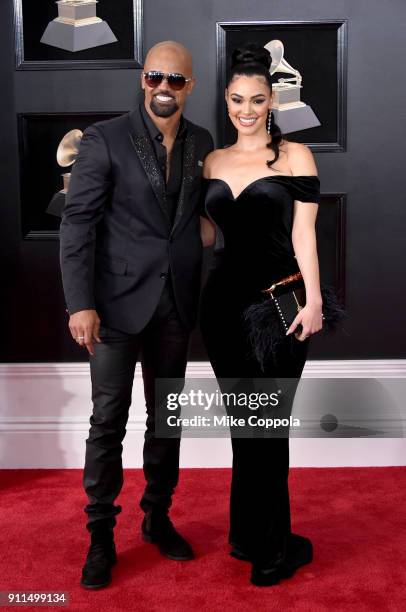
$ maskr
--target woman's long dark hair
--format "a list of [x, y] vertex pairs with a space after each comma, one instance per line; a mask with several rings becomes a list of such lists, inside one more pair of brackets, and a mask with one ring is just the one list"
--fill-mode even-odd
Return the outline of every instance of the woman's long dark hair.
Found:
[[[254, 43], [250, 43], [243, 47], [235, 49], [232, 53], [231, 68], [227, 86], [237, 76], [260, 76], [264, 77], [272, 94], [272, 79], [269, 71], [272, 61], [271, 55], [268, 50]], [[270, 168], [279, 158], [279, 146], [282, 140], [282, 133], [279, 127], [273, 120], [273, 114], [271, 110], [272, 116], [271, 134], [272, 139], [266, 146], [273, 151], [275, 155], [274, 159], [266, 163]]]

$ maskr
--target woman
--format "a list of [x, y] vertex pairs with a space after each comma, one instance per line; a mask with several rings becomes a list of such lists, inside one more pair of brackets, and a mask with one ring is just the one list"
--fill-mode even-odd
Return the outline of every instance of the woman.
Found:
[[[272, 106], [271, 57], [266, 49], [252, 44], [233, 52], [231, 70], [225, 94], [229, 116], [238, 134], [237, 141], [232, 146], [214, 151], [206, 158], [203, 171], [206, 182], [206, 207], [211, 223], [213, 243], [216, 231], [220, 230], [225, 247], [215, 250], [214, 262], [202, 295], [201, 312], [201, 329], [211, 363], [222, 390], [228, 390], [227, 380], [239, 378], [248, 389], [248, 379], [284, 377], [296, 381], [290, 400], [290, 408], [306, 359], [310, 336], [322, 329], [322, 303], [315, 233], [315, 225], [320, 193], [315, 161], [309, 148], [299, 143], [286, 141], [273, 121]], [[230, 526], [229, 539], [234, 557], [252, 561], [251, 583], [262, 586], [276, 584], [281, 579], [292, 575], [297, 568], [312, 559], [312, 545], [309, 539], [291, 533], [288, 482], [289, 460], [289, 437], [238, 437], [232, 434], [233, 464], [230, 506]], [[306, 291], [306, 305], [297, 315], [277, 351], [262, 370], [251, 351], [243, 312], [258, 299], [261, 291], [274, 282], [301, 269]]]

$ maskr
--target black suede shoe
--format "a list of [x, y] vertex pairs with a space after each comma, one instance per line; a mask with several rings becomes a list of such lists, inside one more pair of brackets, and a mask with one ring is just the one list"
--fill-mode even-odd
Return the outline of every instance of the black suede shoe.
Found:
[[257, 586], [272, 586], [280, 583], [281, 576], [278, 567], [272, 568], [259, 568], [253, 564], [251, 576], [251, 583]]
[[113, 528], [99, 520], [94, 526], [89, 529], [91, 534], [91, 544], [87, 556], [85, 564], [82, 570], [82, 576], [80, 584], [85, 588], [90, 589], [98, 589], [107, 586], [111, 581], [111, 568], [117, 562], [117, 558], [114, 540]]
[[162, 555], [166, 556], [170, 559], [179, 561], [190, 560], [194, 558], [194, 554], [192, 549], [188, 543], [176, 530], [167, 514], [163, 513], [147, 512], [144, 518], [141, 527], [143, 540], [157, 545]]
[[[290, 566], [295, 565], [298, 567], [312, 561], [312, 546], [311, 542], [308, 538], [292, 533], [289, 538], [286, 564]], [[229, 554], [236, 559], [244, 561], [251, 561], [251, 554], [247, 549], [236, 543], [232, 542], [231, 543], [232, 548]]]
[[291, 534], [288, 543], [286, 559], [281, 563], [269, 568], [263, 568], [258, 566], [254, 563], [252, 568], [251, 581], [255, 586], [271, 586], [279, 583], [281, 579], [291, 578], [297, 569], [303, 565], [311, 562], [313, 558], [313, 549], [311, 541], [307, 538], [296, 534]]
[[290, 578], [300, 566], [310, 563], [313, 559], [313, 548], [312, 543], [309, 538], [292, 533], [288, 541], [287, 556], [280, 569], [280, 576], [283, 578]]

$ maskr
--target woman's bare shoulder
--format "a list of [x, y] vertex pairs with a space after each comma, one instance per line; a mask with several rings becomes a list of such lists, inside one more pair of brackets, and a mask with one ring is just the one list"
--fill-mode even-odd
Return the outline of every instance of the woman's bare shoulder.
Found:
[[284, 140], [284, 149], [287, 155], [289, 165], [293, 174], [300, 175], [298, 174], [307, 175], [305, 174], [317, 175], [317, 169], [313, 154], [310, 148], [306, 145], [302, 143]]
[[224, 158], [226, 154], [226, 149], [215, 149], [206, 156], [204, 160], [203, 173], [206, 178], [210, 178], [213, 173], [215, 173], [216, 167], [221, 163]]

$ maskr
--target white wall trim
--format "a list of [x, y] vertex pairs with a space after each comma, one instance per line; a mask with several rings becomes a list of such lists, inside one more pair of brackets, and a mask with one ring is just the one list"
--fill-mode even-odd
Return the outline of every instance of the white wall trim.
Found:
[[[309, 376], [316, 377], [326, 374], [330, 377], [345, 377], [349, 376], [360, 377], [389, 377], [402, 378], [406, 377], [406, 359], [386, 360], [374, 360], [310, 360], [306, 362], [303, 372], [303, 377]], [[60, 376], [69, 377], [89, 376], [89, 362], [70, 363], [0, 363], [0, 378], [33, 377], [39, 376], [44, 377]], [[186, 376], [201, 378], [213, 376], [213, 371], [209, 362], [205, 361], [188, 362]], [[141, 378], [141, 373], [138, 366], [134, 378]]]
[[[91, 412], [89, 362], [77, 363], [37, 363], [0, 364], [0, 432], [2, 440], [0, 444], [0, 466], [4, 468], [65, 467], [83, 467], [84, 445], [89, 429], [89, 419]], [[342, 465], [404, 465], [406, 461], [406, 440], [401, 438], [363, 439], [359, 438], [321, 439], [314, 438], [302, 439], [291, 439], [291, 465], [328, 467]], [[406, 360], [333, 360], [307, 361], [302, 378], [406, 378]], [[145, 412], [141, 371], [137, 365], [134, 381], [133, 401], [127, 426], [123, 460], [126, 467], [141, 467]], [[182, 465], [192, 467], [220, 467], [232, 465], [229, 439], [203, 439], [189, 438], [182, 441]], [[213, 378], [213, 372], [208, 362], [189, 362], [186, 376], [192, 378]]]

